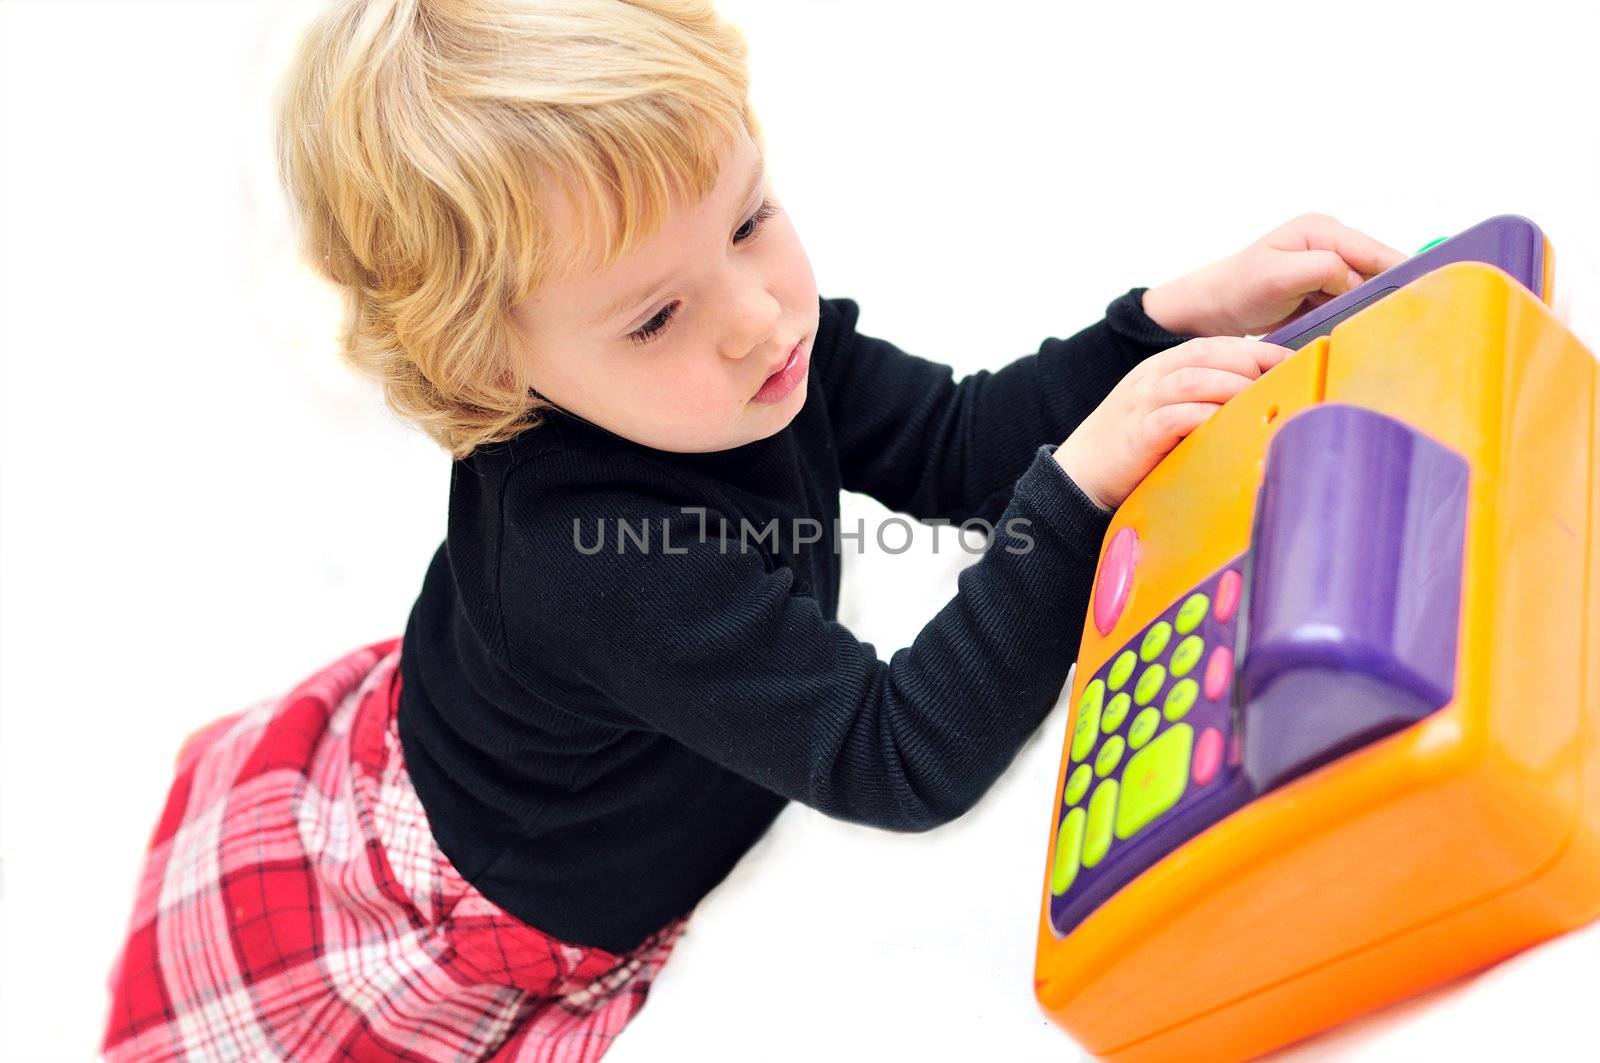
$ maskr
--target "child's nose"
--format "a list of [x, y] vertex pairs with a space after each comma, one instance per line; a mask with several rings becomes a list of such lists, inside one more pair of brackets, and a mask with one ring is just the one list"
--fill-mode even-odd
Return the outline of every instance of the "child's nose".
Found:
[[769, 360], [776, 355], [774, 348], [784, 343], [786, 339], [780, 334], [781, 306], [777, 298], [762, 285], [745, 283], [731, 296], [728, 304], [729, 324], [725, 331], [723, 353], [725, 357], [739, 359], [755, 356], [759, 360]]

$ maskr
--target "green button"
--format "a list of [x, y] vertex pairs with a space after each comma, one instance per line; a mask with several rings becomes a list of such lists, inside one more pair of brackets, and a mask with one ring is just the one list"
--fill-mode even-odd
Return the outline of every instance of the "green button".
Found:
[[1130, 695], [1125, 691], [1114, 696], [1106, 706], [1102, 714], [1101, 727], [1103, 733], [1109, 734], [1116, 731], [1120, 727], [1127, 715], [1131, 704]]
[[1067, 805], [1075, 805], [1082, 797], [1087, 790], [1093, 775], [1090, 765], [1081, 763], [1073, 772], [1069, 778], [1064, 791], [1064, 800]]
[[1155, 660], [1163, 651], [1169, 642], [1172, 632], [1172, 626], [1165, 621], [1160, 621], [1148, 630], [1141, 644], [1139, 655], [1146, 663]]
[[1170, 661], [1171, 677], [1178, 678], [1184, 676], [1196, 666], [1204, 653], [1204, 642], [1199, 635], [1191, 635], [1181, 641], [1174, 651]]
[[1062, 820], [1057, 837], [1051, 879], [1051, 893], [1058, 896], [1066, 892], [1075, 879], [1079, 866], [1079, 857], [1084, 834], [1085, 809], [1075, 808], [1070, 810]]
[[1191, 678], [1175, 684], [1166, 697], [1163, 708], [1164, 714], [1169, 721], [1181, 720], [1191, 709], [1197, 697], [1199, 690], [1198, 682]]
[[1097, 678], [1091, 682], [1084, 692], [1078, 704], [1071, 754], [1072, 761], [1082, 761], [1093, 747], [1099, 728], [1100, 711], [1104, 692], [1104, 683]]
[[[1125, 841], [1178, 802], [1187, 786], [1194, 730], [1187, 724], [1179, 724], [1170, 728], [1130, 758], [1122, 777], [1123, 795], [1116, 817], [1116, 836]], [[1091, 806], [1090, 817], [1092, 832], [1093, 810]]]
[[1142, 747], [1153, 737], [1160, 722], [1161, 716], [1157, 709], [1151, 707], [1143, 710], [1134, 720], [1129, 732], [1129, 746], [1136, 750]]
[[1200, 624], [1209, 609], [1210, 601], [1206, 594], [1197, 592], [1189, 596], [1180, 607], [1176, 619], [1176, 629], [1179, 634], [1187, 635]]
[[1088, 807], [1081, 857], [1083, 866], [1092, 868], [1102, 860], [1109, 848], [1112, 836], [1113, 821], [1117, 798], [1118, 784], [1116, 780], [1108, 779], [1101, 782], [1095, 791]]
[[1153, 664], [1147, 668], [1137, 681], [1134, 694], [1135, 700], [1141, 706], [1149, 704], [1160, 691], [1166, 679], [1166, 671], [1163, 665]]
[[1125, 749], [1124, 739], [1119, 735], [1112, 735], [1101, 747], [1096, 757], [1094, 768], [1095, 774], [1102, 777], [1109, 775], [1114, 771], [1120, 762]]
[[1137, 662], [1137, 657], [1133, 650], [1125, 650], [1114, 662], [1108, 674], [1107, 681], [1111, 691], [1119, 690], [1125, 685], [1132, 673]]
[[1444, 242], [1450, 238], [1446, 236], [1442, 236], [1433, 239], [1421, 246], [1414, 254], [1419, 255]]

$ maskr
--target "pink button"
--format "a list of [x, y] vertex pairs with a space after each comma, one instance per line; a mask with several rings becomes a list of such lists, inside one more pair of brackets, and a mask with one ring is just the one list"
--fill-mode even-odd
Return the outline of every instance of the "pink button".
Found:
[[1234, 615], [1239, 603], [1242, 581], [1240, 573], [1234, 569], [1229, 569], [1220, 579], [1214, 604], [1214, 616], [1217, 621], [1226, 622]]
[[1241, 759], [1240, 734], [1236, 731], [1230, 735], [1228, 757], [1227, 761], [1229, 766], [1235, 766], [1239, 764]]
[[1223, 694], [1227, 691], [1232, 678], [1233, 664], [1232, 650], [1225, 646], [1218, 646], [1213, 649], [1205, 670], [1203, 690], [1206, 697], [1213, 701], [1219, 700]]
[[1192, 779], [1197, 786], [1205, 786], [1215, 777], [1221, 762], [1223, 743], [1221, 732], [1214, 728], [1207, 728], [1197, 740], [1192, 761]]
[[1101, 635], [1108, 635], [1116, 624], [1128, 599], [1138, 558], [1138, 536], [1131, 527], [1122, 527], [1113, 537], [1101, 562], [1094, 590], [1093, 615], [1095, 626]]

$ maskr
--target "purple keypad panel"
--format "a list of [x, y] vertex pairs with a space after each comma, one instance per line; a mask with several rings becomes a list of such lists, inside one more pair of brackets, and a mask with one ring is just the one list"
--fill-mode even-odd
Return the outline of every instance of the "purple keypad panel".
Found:
[[1075, 717], [1067, 771], [1056, 822], [1056, 842], [1050, 877], [1050, 921], [1056, 933], [1064, 936], [1104, 901], [1164, 855], [1248, 801], [1252, 792], [1242, 773], [1232, 700], [1244, 561], [1243, 554], [1174, 603], [1142, 629], [1086, 682]]

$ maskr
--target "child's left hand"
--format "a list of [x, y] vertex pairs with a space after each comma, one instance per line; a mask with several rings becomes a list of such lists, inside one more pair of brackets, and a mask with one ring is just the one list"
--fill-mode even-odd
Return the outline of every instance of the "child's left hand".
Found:
[[1191, 336], [1236, 336], [1265, 334], [1404, 260], [1408, 256], [1324, 214], [1307, 214], [1294, 219], [1230, 257], [1147, 291], [1142, 298], [1146, 315], [1170, 332]]

